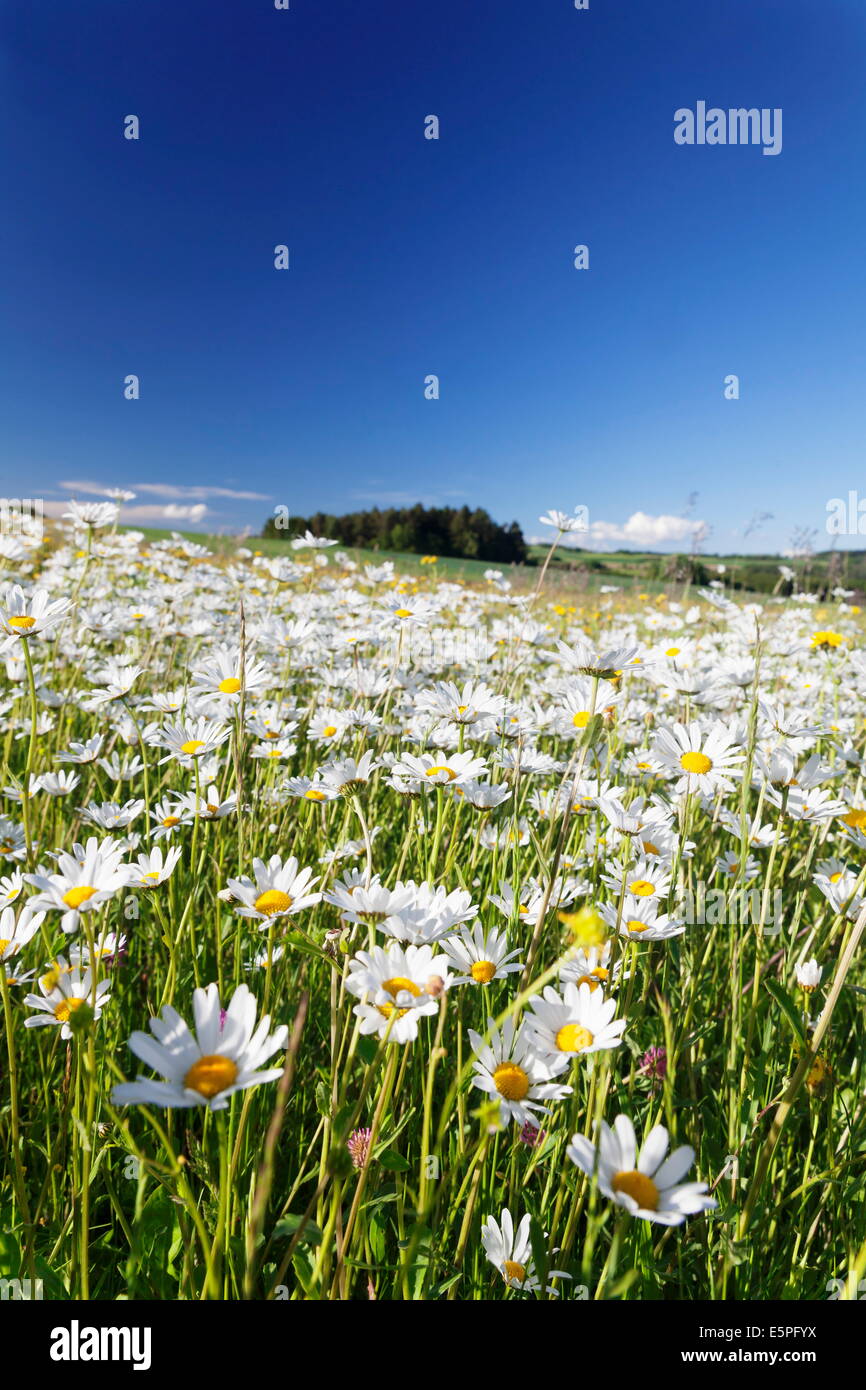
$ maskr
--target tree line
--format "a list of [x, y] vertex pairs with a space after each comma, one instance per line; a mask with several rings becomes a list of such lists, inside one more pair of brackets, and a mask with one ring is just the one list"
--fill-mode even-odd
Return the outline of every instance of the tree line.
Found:
[[305, 518], [292, 516], [287, 529], [283, 517], [269, 518], [262, 531], [263, 536], [288, 540], [307, 530], [320, 537], [334, 539], [346, 546], [449, 557], [477, 559], [499, 563], [524, 563], [529, 555], [521, 527], [515, 521], [506, 526], [500, 525], [482, 508], [427, 508], [418, 503], [408, 508], [375, 508], [337, 516], [320, 512]]

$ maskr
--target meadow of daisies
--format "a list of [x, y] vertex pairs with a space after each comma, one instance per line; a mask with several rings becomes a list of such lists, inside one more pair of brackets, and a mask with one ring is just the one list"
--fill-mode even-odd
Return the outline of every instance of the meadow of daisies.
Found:
[[[863, 618], [848, 592], [733, 603], [720, 583], [703, 592], [551, 594], [543, 568], [525, 589], [494, 570], [472, 585], [361, 563], [308, 534], [275, 559], [244, 548], [220, 559], [179, 537], [157, 543], [118, 529], [115, 503], [79, 506], [47, 537], [27, 533], [0, 541], [2, 816], [0, 820], [0, 1278], [30, 1282], [47, 1299], [338, 1300], [856, 1298], [866, 1285], [866, 946], [866, 823]], [[569, 519], [550, 514], [554, 543]]]

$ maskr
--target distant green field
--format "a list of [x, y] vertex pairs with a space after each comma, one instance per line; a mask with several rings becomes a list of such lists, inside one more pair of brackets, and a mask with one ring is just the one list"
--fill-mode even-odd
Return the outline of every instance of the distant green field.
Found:
[[[390, 559], [399, 574], [437, 576], [469, 582], [481, 582], [487, 570], [498, 570], [510, 580], [518, 592], [531, 589], [536, 583], [546, 551], [540, 547], [531, 547], [530, 564], [518, 566], [464, 558], [438, 557], [435, 566], [422, 565], [420, 555], [337, 545], [333, 549], [345, 552], [358, 564], [380, 564]], [[545, 588], [549, 594], [572, 593], [577, 589], [597, 592], [603, 584], [612, 584], [629, 591], [636, 589], [650, 593], [661, 592], [665, 586], [659, 581], [645, 577], [638, 566], [630, 570], [625, 566], [584, 566], [566, 551], [561, 551], [551, 564]], [[188, 531], [178, 533], [191, 542], [204, 546], [219, 555], [229, 555], [240, 547], [269, 556], [280, 555], [291, 556], [292, 552], [286, 542], [274, 538], [250, 537], [241, 540], [235, 537]], [[142, 527], [138, 528], [149, 541], [169, 540], [172, 532], [163, 529]], [[657, 556], [644, 557], [656, 561]]]
[[[751, 595], [766, 596], [776, 588], [782, 557], [771, 555], [709, 555], [693, 557], [634, 551], [594, 552], [560, 548], [551, 562], [545, 589], [552, 596], [587, 592], [596, 593], [606, 585], [631, 593], [687, 592], [720, 577], [727, 588], [736, 588], [743, 597]], [[502, 565], [474, 559], [439, 557], [435, 566], [422, 565], [420, 555], [337, 546], [359, 564], [378, 564], [390, 559], [400, 574], [445, 576], [449, 579], [481, 583], [486, 569], [500, 569], [519, 592], [533, 588], [538, 579], [538, 568], [547, 554], [545, 546], [531, 545], [528, 565]], [[828, 584], [853, 589], [859, 601], [866, 591], [866, 551], [844, 551], [835, 555], [826, 551], [815, 555], [806, 569], [802, 561], [796, 562], [797, 583], [814, 590]], [[293, 555], [286, 541], [256, 536], [241, 538], [184, 530], [184, 538], [212, 550], [215, 554], [229, 555], [242, 546], [264, 555]], [[169, 539], [172, 531], [155, 528], [139, 528], [150, 542]], [[724, 575], [718, 575], [717, 566], [725, 566]]]

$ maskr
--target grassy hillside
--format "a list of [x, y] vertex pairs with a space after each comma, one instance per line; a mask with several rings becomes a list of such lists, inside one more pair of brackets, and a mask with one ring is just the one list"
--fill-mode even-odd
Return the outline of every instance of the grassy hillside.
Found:
[[[719, 577], [727, 589], [758, 595], [772, 594], [780, 578], [779, 564], [789, 564], [796, 572], [798, 585], [813, 591], [837, 584], [855, 591], [858, 600], [866, 594], [866, 551], [819, 552], [806, 568], [803, 561], [789, 562], [776, 555], [708, 555], [695, 557], [632, 551], [595, 552], [560, 548], [551, 562], [546, 590], [550, 593], [597, 592], [608, 584], [629, 592], [652, 594], [701, 586]], [[337, 546], [359, 564], [378, 564], [390, 559], [401, 574], [433, 574], [470, 582], [482, 581], [486, 569], [500, 569], [512, 582], [517, 592], [533, 588], [538, 579], [538, 568], [547, 554], [545, 546], [531, 545], [529, 563], [524, 566], [497, 566], [485, 561], [439, 557], [435, 566], [422, 565], [419, 555]], [[188, 531], [180, 533], [187, 539], [224, 556], [243, 546], [258, 554], [292, 556], [292, 552], [285, 540], [253, 536], [241, 540], [231, 536]], [[139, 528], [149, 541], [170, 539], [171, 531], [155, 528]], [[723, 576], [717, 573], [717, 566], [726, 567]]]

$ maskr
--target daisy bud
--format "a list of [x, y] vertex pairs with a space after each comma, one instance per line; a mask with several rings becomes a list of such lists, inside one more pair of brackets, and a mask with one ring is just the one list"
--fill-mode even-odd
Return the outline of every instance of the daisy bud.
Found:
[[438, 998], [443, 993], [445, 986], [444, 980], [438, 975], [432, 975], [428, 977], [425, 986], [425, 992], [432, 998]]
[[795, 967], [798, 986], [806, 993], [811, 995], [820, 983], [822, 975], [822, 968], [818, 966], [816, 959], [812, 958], [808, 961]]

